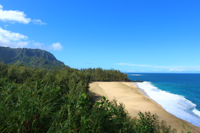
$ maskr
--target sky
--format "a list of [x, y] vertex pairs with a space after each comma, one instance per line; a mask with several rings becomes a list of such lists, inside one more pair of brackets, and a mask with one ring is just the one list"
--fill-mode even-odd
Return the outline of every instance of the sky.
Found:
[[96, 68], [121, 70], [121, 72], [144, 73], [200, 73], [200, 0], [58, 0], [54, 1], [44, 0], [36, 0], [32, 1], [22, 0], [0, 0], [0, 46], [15, 48], [23, 48], [40, 49], [45, 50], [53, 54], [56, 58], [72, 68]]

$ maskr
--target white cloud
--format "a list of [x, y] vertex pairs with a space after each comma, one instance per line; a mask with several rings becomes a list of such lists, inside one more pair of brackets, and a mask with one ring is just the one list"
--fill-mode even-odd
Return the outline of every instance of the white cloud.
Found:
[[156, 69], [154, 69], [156, 70], [152, 70], [156, 72], [161, 71]]
[[133, 66], [146, 67], [155, 68], [170, 69], [200, 69], [200, 66], [160, 66], [146, 65], [135, 64], [125, 63], [116, 63], [116, 65], [120, 65]]
[[0, 46], [12, 47], [15, 48], [20, 47], [24, 47], [28, 45], [28, 42], [27, 41], [23, 41], [23, 40], [27, 40], [28, 37], [23, 35], [19, 33], [15, 33], [10, 31], [5, 30], [0, 27]]
[[[188, 71], [192, 72], [190, 71], [200, 71], [200, 66], [160, 66], [146, 65], [135, 64], [125, 63], [118, 63], [115, 65], [124, 65], [128, 66], [141, 67], [156, 68], [156, 69], [151, 70], [154, 71], [164, 71], [162, 72], [166, 71], [171, 72], [177, 72]], [[141, 72], [143, 72], [142, 70]]]
[[47, 24], [38, 19], [34, 19], [32, 22], [35, 24], [44, 25], [45, 25]]
[[[4, 29], [3, 30], [0, 26], [0, 46], [15, 48], [23, 47], [27, 47], [28, 45], [28, 40], [27, 42], [28, 37], [19, 33], [12, 32]], [[46, 45], [46, 46], [43, 44], [38, 42], [34, 42], [34, 40], [31, 44], [35, 46], [36, 46], [36, 48], [47, 50], [52, 50], [50, 49], [57, 50], [61, 50], [63, 49], [62, 45], [58, 42], [59, 43], [54, 43], [51, 45]]]
[[20, 23], [25, 23], [26, 24], [30, 22], [32, 20], [30, 18], [26, 18], [26, 14], [23, 13], [25, 12], [17, 11], [7, 10], [3, 10], [3, 6], [1, 4], [0, 6], [0, 20], [5, 21], [12, 21], [10, 22], [15, 21], [16, 21]]
[[186, 66], [151, 66], [154, 68], [162, 68], [166, 69], [175, 68], [184, 68]]
[[15, 48], [22, 48], [27, 47], [28, 43], [29, 42], [24, 41], [26, 42], [6, 42], [0, 41], [0, 46], [8, 47]]
[[62, 50], [63, 48], [59, 42], [57, 43], [53, 43], [51, 47], [53, 50]]
[[15, 33], [10, 31], [5, 30], [0, 27], [0, 40], [3, 41], [7, 42], [10, 41], [18, 41], [23, 39], [27, 39], [28, 37], [23, 35], [19, 33]]
[[147, 67], [150, 65], [145, 65], [135, 64], [123, 63], [118, 63], [115, 65], [121, 65], [134, 66]]
[[41, 49], [46, 50], [59, 50], [59, 51], [63, 49], [63, 48], [60, 43], [54, 43], [51, 45], [45, 45], [41, 43], [37, 42], [35, 43], [33, 43], [33, 45]]
[[185, 71], [200, 71], [200, 69], [194, 69], [196, 68], [192, 69], [176, 69], [172, 68], [172, 69], [167, 70], [171, 72], [174, 71], [174, 72], [177, 71], [177, 72], [180, 71], [178, 72]]
[[169, 69], [169, 71], [184, 71], [186, 69], [177, 69], [171, 68], [173, 69]]
[[129, 70], [126, 72], [135, 72], [135, 70]]
[[[4, 21], [2, 22], [6, 22], [8, 21], [12, 24], [14, 24], [16, 22], [27, 24], [30, 22], [31, 22], [31, 18], [27, 18], [25, 13], [23, 11], [19, 11], [15, 10], [17, 11], [9, 10], [3, 10], [3, 6], [1, 4], [0, 7], [0, 20]], [[47, 24], [38, 19], [34, 19], [32, 22], [35, 24], [43, 25]]]

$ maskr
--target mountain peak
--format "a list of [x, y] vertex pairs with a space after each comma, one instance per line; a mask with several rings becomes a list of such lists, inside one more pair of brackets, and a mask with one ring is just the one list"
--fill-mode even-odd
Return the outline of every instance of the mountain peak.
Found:
[[15, 48], [5, 47], [0, 46], [0, 62], [3, 61], [4, 58], [6, 58], [4, 61], [5, 64], [14, 65], [20, 65], [21, 63], [25, 66], [28, 67], [45, 68], [50, 69], [56, 67], [54, 66], [61, 67], [63, 64], [64, 66], [66, 65], [62, 62], [56, 59], [54, 55], [51, 53], [47, 51], [39, 49], [20, 48]]

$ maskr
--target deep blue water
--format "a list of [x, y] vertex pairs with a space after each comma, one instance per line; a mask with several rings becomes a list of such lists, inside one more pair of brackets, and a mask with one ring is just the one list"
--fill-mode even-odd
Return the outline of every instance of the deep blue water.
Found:
[[174, 74], [166, 73], [128, 73], [128, 78], [131, 80], [137, 80], [146, 81], [142, 83], [136, 83], [137, 86], [142, 89], [146, 92], [148, 96], [158, 103], [161, 104], [164, 109], [170, 113], [195, 125], [200, 127], [200, 74], [188, 74], [172, 73]]

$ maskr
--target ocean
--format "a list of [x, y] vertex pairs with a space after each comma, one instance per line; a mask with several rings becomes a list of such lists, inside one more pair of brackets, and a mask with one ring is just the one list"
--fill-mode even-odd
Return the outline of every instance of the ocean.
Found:
[[127, 77], [131, 80], [143, 81], [145, 82], [135, 82], [138, 88], [142, 89], [146, 92], [148, 96], [159, 104], [168, 112], [174, 115], [179, 118], [187, 121], [195, 125], [200, 127], [200, 74], [196, 74], [168, 73], [128, 73]]

